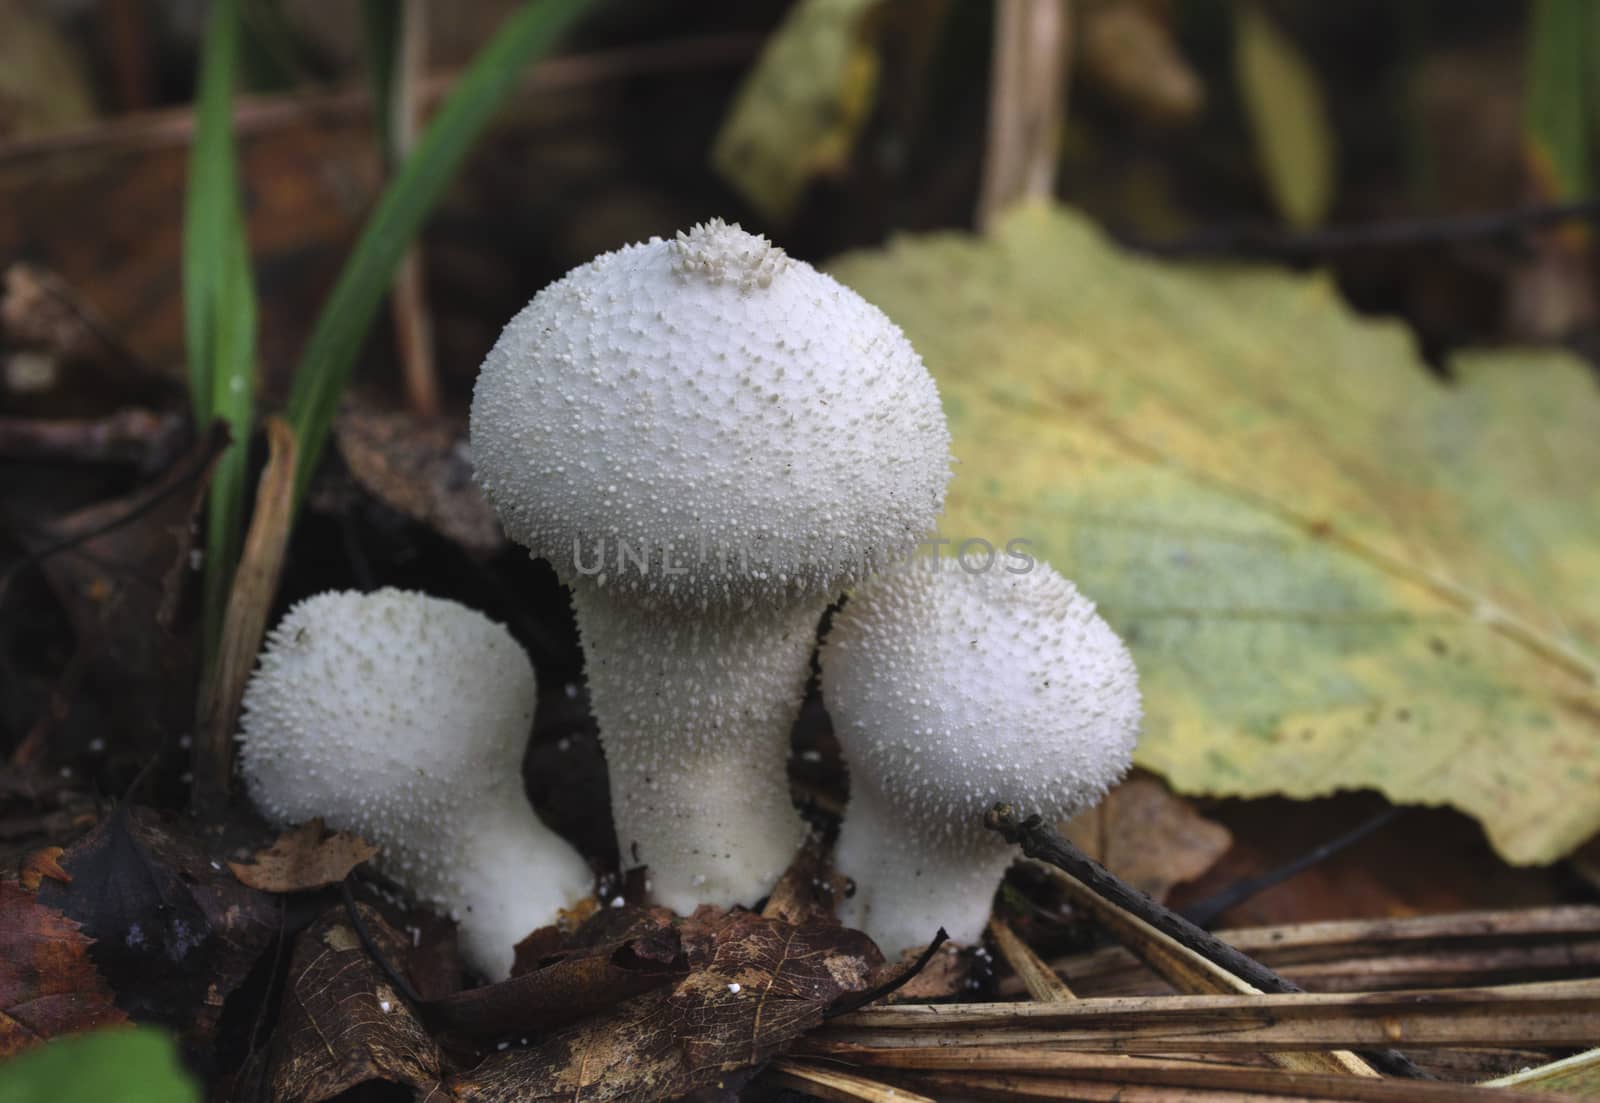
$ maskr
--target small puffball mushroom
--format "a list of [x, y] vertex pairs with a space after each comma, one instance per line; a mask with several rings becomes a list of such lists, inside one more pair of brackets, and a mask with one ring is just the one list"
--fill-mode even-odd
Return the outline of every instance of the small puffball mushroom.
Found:
[[792, 810], [786, 771], [790, 729], [799, 708], [821, 612], [845, 586], [906, 553], [934, 526], [949, 476], [949, 437], [934, 383], [902, 332], [860, 296], [757, 236], [715, 220], [669, 240], [654, 239], [600, 256], [541, 291], [508, 325], [483, 365], [473, 396], [470, 431], [476, 477], [510, 537], [549, 562], [572, 591], [593, 707], [610, 771], [613, 811], [624, 865], [647, 864], [655, 900], [684, 913], [701, 904], [751, 904], [774, 884], [804, 837], [803, 821]]
[[294, 605], [270, 634], [243, 699], [241, 765], [250, 796], [267, 817], [283, 826], [319, 817], [331, 828], [355, 832], [381, 848], [380, 868], [420, 899], [456, 919], [464, 958], [492, 981], [508, 977], [516, 943], [591, 893], [592, 872], [577, 851], [540, 821], [524, 794], [521, 766], [536, 703], [535, 674], [526, 654], [503, 626], [458, 603], [413, 592], [385, 588], [375, 593], [326, 592]]
[[836, 851], [836, 867], [855, 882], [855, 893], [841, 904], [842, 921], [865, 931], [889, 955], [927, 942], [942, 925], [957, 943], [978, 941], [1014, 849], [982, 825], [983, 813], [1000, 799], [1050, 818], [1066, 818], [1095, 803], [1128, 769], [1141, 718], [1137, 673], [1126, 647], [1073, 585], [1041, 561], [1022, 574], [999, 568], [973, 574], [951, 559], [927, 558], [884, 572], [858, 588], [835, 617], [821, 655], [823, 696], [849, 768], [850, 795]]

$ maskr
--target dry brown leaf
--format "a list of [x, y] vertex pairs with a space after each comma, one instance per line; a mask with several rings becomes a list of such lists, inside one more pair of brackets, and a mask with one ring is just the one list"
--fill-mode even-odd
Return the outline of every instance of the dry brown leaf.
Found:
[[1205, 88], [1178, 46], [1172, 30], [1154, 6], [1142, 0], [1103, 0], [1081, 5], [1080, 62], [1085, 77], [1097, 89], [1144, 122], [1156, 125], [1178, 125], [1193, 119], [1205, 104]]
[[[270, 1098], [277, 1103], [319, 1103], [361, 1085], [377, 1081], [430, 1090], [437, 1087], [442, 1060], [437, 1045], [364, 948], [342, 905], [330, 909], [300, 935], [296, 943], [269, 1061]], [[358, 904], [363, 923], [377, 948], [394, 967], [403, 969], [411, 944], [372, 909]]]
[[31, 852], [25, 856], [20, 864], [18, 879], [22, 887], [30, 892], [36, 890], [45, 877], [64, 882], [69, 882], [73, 879], [59, 864], [58, 860], [64, 852], [63, 848], [56, 846], [47, 846]]
[[114, 994], [89, 957], [91, 939], [82, 934], [78, 924], [57, 910], [41, 904], [33, 893], [16, 882], [0, 882], [0, 1060], [54, 1035], [128, 1022], [125, 1014], [114, 1005]]
[[636, 1103], [670, 1099], [713, 1084], [772, 1055], [796, 1037], [820, 1024], [826, 1009], [843, 994], [865, 990], [882, 958], [862, 933], [826, 924], [796, 926], [740, 911], [724, 914], [702, 908], [679, 929], [693, 971], [671, 989], [647, 993], [538, 1045], [497, 1053], [447, 1085], [462, 1103], [530, 1103], [581, 1098], [590, 1103], [624, 1099]]
[[495, 516], [472, 479], [464, 425], [443, 420], [422, 418], [408, 411], [385, 411], [351, 400], [336, 419], [335, 434], [341, 456], [354, 480], [368, 493], [401, 514], [429, 526], [471, 552], [487, 554], [498, 551], [504, 542]]
[[150, 811], [122, 806], [60, 857], [60, 864], [71, 881], [41, 880], [38, 901], [67, 915], [93, 943], [88, 955], [116, 995], [118, 1005], [136, 1020], [168, 1026], [196, 1048], [208, 1045], [218, 1025], [224, 1003], [278, 934], [281, 916], [276, 900], [241, 884], [227, 871], [215, 836], [190, 833], [180, 820], [163, 821]]
[[689, 966], [671, 911], [630, 907], [599, 910], [577, 935], [563, 938], [555, 927], [543, 928], [519, 944], [511, 979], [430, 1001], [425, 1009], [430, 1025], [446, 1043], [486, 1043], [522, 1037], [574, 1021], [666, 984], [687, 973]]
[[1233, 838], [1227, 828], [1196, 813], [1188, 801], [1173, 795], [1159, 779], [1138, 773], [1113, 790], [1099, 805], [1078, 816], [1067, 825], [1063, 834], [1081, 850], [1124, 881], [1161, 903], [1173, 886], [1200, 876], [1228, 851]]
[[229, 861], [228, 866], [238, 880], [248, 886], [265, 892], [288, 893], [314, 890], [343, 881], [354, 868], [377, 854], [379, 849], [356, 835], [346, 832], [335, 832], [324, 837], [324, 827], [320, 819], [313, 820], [281, 834], [271, 845], [256, 852], [249, 863]]
[[835, 901], [842, 898], [849, 881], [832, 868], [816, 840], [808, 840], [773, 889], [762, 911], [764, 917], [794, 924], [818, 921], [826, 922], [833, 921]]
[[204, 499], [215, 460], [226, 445], [227, 433], [219, 426], [197, 439], [187, 452], [155, 480], [122, 497], [101, 502], [17, 531], [66, 611], [76, 635], [81, 674], [93, 691], [65, 698], [61, 714], [35, 726], [13, 754], [13, 764], [37, 763], [54, 736], [50, 725], [83, 731], [96, 723], [95, 701], [114, 702], [119, 742], [133, 748], [157, 746], [175, 722], [173, 678], [181, 677], [186, 652], [170, 632], [191, 567], [190, 552], [196, 527], [192, 523]]

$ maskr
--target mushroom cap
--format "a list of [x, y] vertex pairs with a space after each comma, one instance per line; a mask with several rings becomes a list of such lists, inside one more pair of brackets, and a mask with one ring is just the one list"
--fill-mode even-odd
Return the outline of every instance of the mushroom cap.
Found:
[[866, 789], [925, 837], [957, 839], [982, 837], [981, 816], [996, 800], [1011, 800], [1019, 809], [1061, 819], [1095, 803], [1128, 769], [1142, 714], [1136, 671], [1126, 647], [1071, 583], [1042, 561], [1020, 574], [999, 567], [972, 573], [950, 558], [921, 558], [884, 572], [859, 587], [836, 616], [821, 654], [823, 696], [851, 770], [852, 802]]
[[713, 219], [672, 240], [653, 239], [596, 257], [543, 290], [507, 326], [481, 368], [471, 407], [471, 442], [477, 478], [510, 537], [551, 562], [564, 581], [603, 571], [603, 582], [701, 607], [833, 591], [909, 551], [934, 525], [949, 477], [949, 436], [933, 381], [902, 331], [856, 293], [755, 235]]
[[273, 819], [287, 824], [329, 815], [329, 808], [359, 807], [365, 820], [416, 816], [416, 805], [437, 801], [470, 801], [483, 786], [521, 788], [521, 762], [531, 727], [537, 694], [534, 670], [525, 652], [503, 626], [456, 602], [390, 588], [371, 593], [325, 592], [296, 603], [270, 633], [243, 699], [241, 765], [252, 799]]

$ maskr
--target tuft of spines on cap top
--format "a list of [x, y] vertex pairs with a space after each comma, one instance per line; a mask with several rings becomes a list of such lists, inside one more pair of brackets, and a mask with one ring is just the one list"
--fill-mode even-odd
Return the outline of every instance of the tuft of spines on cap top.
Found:
[[678, 233], [668, 246], [674, 253], [673, 271], [681, 277], [703, 279], [713, 284], [731, 283], [744, 292], [770, 287], [774, 279], [790, 268], [793, 263], [783, 250], [762, 236], [746, 233], [738, 223], [730, 224], [715, 218]]
[[1128, 769], [1142, 714], [1136, 671], [1127, 649], [1076, 587], [1041, 561], [1020, 574], [998, 567], [977, 573], [964, 569], [957, 559], [918, 559], [876, 576], [853, 592], [833, 623], [821, 655], [823, 695], [849, 769], [851, 792], [836, 852], [836, 866], [857, 885], [840, 918], [868, 932], [888, 954], [925, 943], [941, 925], [959, 942], [977, 941], [1013, 849], [982, 826], [983, 813], [999, 799], [1052, 818], [1067, 818], [1096, 803]]
[[685, 912], [699, 903], [752, 903], [769, 889], [804, 834], [799, 816], [786, 811], [788, 735], [806, 682], [816, 623], [829, 600], [879, 565], [907, 554], [933, 527], [950, 473], [949, 436], [934, 383], [902, 332], [860, 296], [757, 236], [714, 219], [674, 238], [627, 246], [583, 264], [543, 290], [509, 323], [483, 364], [473, 396], [470, 431], [476, 478], [510, 538], [549, 562], [572, 591], [594, 711], [613, 778], [613, 808], [623, 862], [648, 864], [657, 900]]
[[320, 817], [328, 827], [357, 833], [381, 848], [378, 866], [421, 900], [456, 918], [465, 959], [492, 980], [509, 976], [515, 943], [588, 895], [593, 877], [583, 857], [539, 820], [523, 792], [521, 765], [537, 697], [534, 671], [525, 653], [503, 626], [457, 603], [409, 591], [386, 589], [372, 593], [324, 592], [294, 605], [269, 635], [243, 699], [240, 765], [249, 793], [265, 816], [283, 826]]

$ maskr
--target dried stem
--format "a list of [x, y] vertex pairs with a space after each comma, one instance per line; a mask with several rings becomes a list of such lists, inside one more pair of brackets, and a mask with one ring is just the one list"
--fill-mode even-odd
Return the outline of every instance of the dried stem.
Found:
[[1592, 1098], [1600, 1093], [1600, 1049], [1591, 1049], [1566, 1058], [1485, 1082], [1482, 1086], [1496, 1088], [1525, 1088], [1546, 1092], [1569, 1092], [1582, 1098]]
[[[392, 286], [391, 305], [404, 386], [410, 409], [422, 417], [436, 416], [440, 406], [431, 312], [425, 295], [425, 273], [421, 241], [412, 243], [401, 263]], [[428, 37], [426, 0], [404, 0], [395, 70], [387, 104], [389, 147], [386, 152], [391, 174], [407, 159], [416, 140], [421, 114], [420, 94], [425, 70]]]
[[[1299, 993], [1298, 986], [1122, 882], [1072, 845], [1036, 815], [1022, 821], [1009, 804], [999, 803], [985, 816], [985, 826], [1020, 846], [1025, 854], [1063, 870], [1083, 886], [1085, 898], [1091, 896], [1169, 938], [1173, 943], [1260, 993]], [[1392, 1075], [1424, 1079], [1427, 1074], [1402, 1055], [1386, 1049], [1360, 1055], [1375, 1068]], [[1176, 976], [1193, 965], [1194, 961], [1180, 954], [1167, 959]], [[1101, 908], [1098, 913], [1103, 920], [1112, 912]]]
[[60, 419], [0, 417], [0, 457], [47, 462], [58, 460], [83, 463], [132, 463], [148, 468], [163, 466], [179, 449], [186, 430], [183, 416], [129, 407], [102, 418]]
[[779, 1085], [809, 1096], [840, 1103], [936, 1103], [931, 1097], [871, 1080], [853, 1073], [791, 1058], [779, 1058], [769, 1065], [768, 1078]]
[[265, 422], [270, 455], [260, 478], [254, 511], [230, 593], [217, 656], [202, 697], [195, 738], [192, 800], [197, 812], [213, 814], [225, 805], [232, 774], [234, 730], [245, 686], [254, 664], [276, 592], [290, 529], [297, 454], [294, 433], [282, 418], [272, 417]]
[[[761, 49], [762, 37], [742, 32], [691, 37], [547, 59], [531, 67], [520, 87], [527, 97], [596, 85], [631, 77], [700, 71], [709, 66], [744, 65]], [[0, 143], [0, 165], [80, 151], [103, 153], [122, 150], [134, 152], [189, 143], [196, 125], [191, 108], [177, 108], [137, 115], [123, 120]], [[371, 93], [359, 89], [288, 96], [238, 98], [234, 111], [234, 133], [238, 139], [310, 123], [357, 119], [371, 109]], [[458, 73], [440, 73], [423, 80], [419, 99], [424, 111], [439, 103], [455, 84]]]
[[1342, 994], [1308, 993], [1100, 998], [1048, 1003], [904, 1004], [866, 1008], [834, 1020], [804, 1041], [805, 1053], [865, 1059], [862, 1053], [901, 1047], [931, 1047], [1044, 1046], [1067, 1052], [1255, 1055], [1265, 1050], [1358, 1048], [1400, 1040], [1419, 1047], [1588, 1045], [1600, 1034], [1600, 978], [1490, 988]]
[[[1321, 992], [1464, 986], [1527, 982], [1600, 972], [1600, 905], [1570, 905], [1553, 907], [1375, 919], [1326, 921], [1215, 932], [1221, 940]], [[1052, 968], [1088, 995], [1152, 995], [1163, 989], [1125, 948], [1112, 947], [1051, 962]], [[1001, 994], [1019, 992], [1020, 982], [1002, 982]]]
[[1070, 41], [1070, 12], [1068, 0], [997, 0], [995, 14], [987, 142], [977, 215], [978, 228], [986, 230], [1000, 213], [1023, 200], [1048, 198], [1053, 194], [1063, 114]]
[[1043, 961], [1011, 928], [1003, 919], [991, 918], [988, 931], [1001, 955], [1017, 976], [1033, 999], [1044, 1002], [1059, 1002], [1074, 999], [1074, 994], [1063, 979]]

